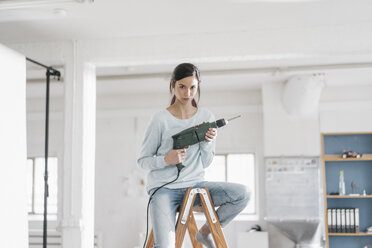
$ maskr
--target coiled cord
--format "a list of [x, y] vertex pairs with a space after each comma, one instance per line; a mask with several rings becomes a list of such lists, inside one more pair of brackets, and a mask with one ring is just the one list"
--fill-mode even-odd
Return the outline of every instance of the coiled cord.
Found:
[[177, 167], [178, 170], [177, 177], [173, 180], [169, 182], [168, 182], [161, 186], [156, 189], [151, 195], [148, 202], [147, 206], [147, 210], [146, 225], [146, 237], [144, 243], [143, 248], [145, 248], [147, 242], [148, 234], [148, 226], [149, 222], [148, 224], [149, 210], [149, 206], [152, 199], [152, 198], [157, 191], [165, 186], [170, 184], [176, 181], [179, 177], [181, 170], [181, 169]]

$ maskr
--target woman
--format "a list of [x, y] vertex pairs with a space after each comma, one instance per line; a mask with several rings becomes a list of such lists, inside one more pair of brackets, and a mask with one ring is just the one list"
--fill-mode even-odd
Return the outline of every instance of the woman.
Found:
[[[192, 64], [184, 63], [175, 67], [170, 83], [170, 91], [173, 95], [170, 106], [154, 115], [147, 128], [139, 157], [137, 163], [142, 169], [149, 170], [147, 184], [147, 190], [150, 196], [157, 190], [151, 198], [150, 209], [154, 235], [154, 247], [175, 248], [175, 219], [177, 209], [182, 202], [187, 187], [201, 188], [208, 187], [214, 206], [219, 207], [216, 211], [222, 227], [226, 225], [245, 208], [249, 200], [250, 194], [244, 185], [222, 182], [204, 182], [204, 169], [210, 165], [214, 157], [217, 132], [216, 128], [210, 128], [205, 137], [206, 141], [191, 146], [187, 149], [173, 150], [172, 135], [203, 122], [215, 121], [214, 116], [207, 110], [199, 107], [195, 98], [196, 94], [200, 100], [200, 76], [198, 68]], [[201, 227], [196, 236], [197, 240], [208, 248], [215, 247], [210, 230], [207, 223]], [[176, 178], [178, 170], [175, 165], [181, 163], [185, 166], [180, 173], [178, 179], [170, 184], [166, 184]], [[195, 201], [195, 206], [202, 206], [198, 196]]]

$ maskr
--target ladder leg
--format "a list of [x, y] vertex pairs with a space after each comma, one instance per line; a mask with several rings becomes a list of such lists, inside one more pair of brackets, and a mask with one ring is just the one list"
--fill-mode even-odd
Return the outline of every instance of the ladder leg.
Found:
[[190, 188], [188, 188], [185, 194], [184, 198], [179, 214], [176, 226], [176, 248], [181, 248], [184, 238], [189, 219], [189, 213], [194, 203], [196, 195], [194, 191]]
[[[204, 190], [200, 193], [200, 197], [204, 212], [205, 215], [209, 224], [209, 226], [217, 248], [227, 248], [227, 245], [221, 228], [219, 220], [214, 208], [209, 192], [207, 188], [203, 188]], [[212, 219], [213, 213], [215, 218]]]
[[190, 213], [190, 217], [188, 225], [188, 230], [189, 234], [192, 244], [193, 248], [203, 248], [203, 246], [198, 242], [197, 242], [196, 238], [195, 238], [198, 231], [198, 230], [194, 216], [194, 215], [191, 209]]
[[152, 248], [154, 244], [154, 240], [153, 231], [152, 229], [150, 235], [146, 244], [146, 248]]

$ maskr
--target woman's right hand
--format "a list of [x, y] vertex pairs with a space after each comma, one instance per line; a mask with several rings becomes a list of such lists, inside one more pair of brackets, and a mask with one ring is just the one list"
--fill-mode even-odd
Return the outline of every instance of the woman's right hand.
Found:
[[168, 152], [168, 153], [164, 158], [165, 161], [167, 165], [175, 165], [181, 163], [185, 160], [186, 153], [186, 149], [177, 149], [175, 150], [173, 149]]

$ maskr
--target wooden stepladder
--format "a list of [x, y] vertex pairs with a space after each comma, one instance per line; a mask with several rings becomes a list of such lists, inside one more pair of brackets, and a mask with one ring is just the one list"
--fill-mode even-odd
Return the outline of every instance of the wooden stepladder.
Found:
[[[212, 202], [211, 197], [209, 193], [208, 188], [187, 188], [182, 205], [181, 206], [176, 226], [176, 241], [175, 248], [181, 248], [184, 238], [187, 227], [189, 233], [192, 244], [194, 248], [200, 248], [204, 247], [195, 239], [198, 230], [194, 216], [193, 211], [193, 207], [195, 199], [198, 193], [201, 200], [202, 206], [203, 211], [209, 224], [214, 241], [217, 248], [227, 248], [227, 246], [220, 224], [219, 220]], [[153, 229], [150, 234], [149, 239], [146, 245], [146, 248], [152, 248], [154, 243]]]

